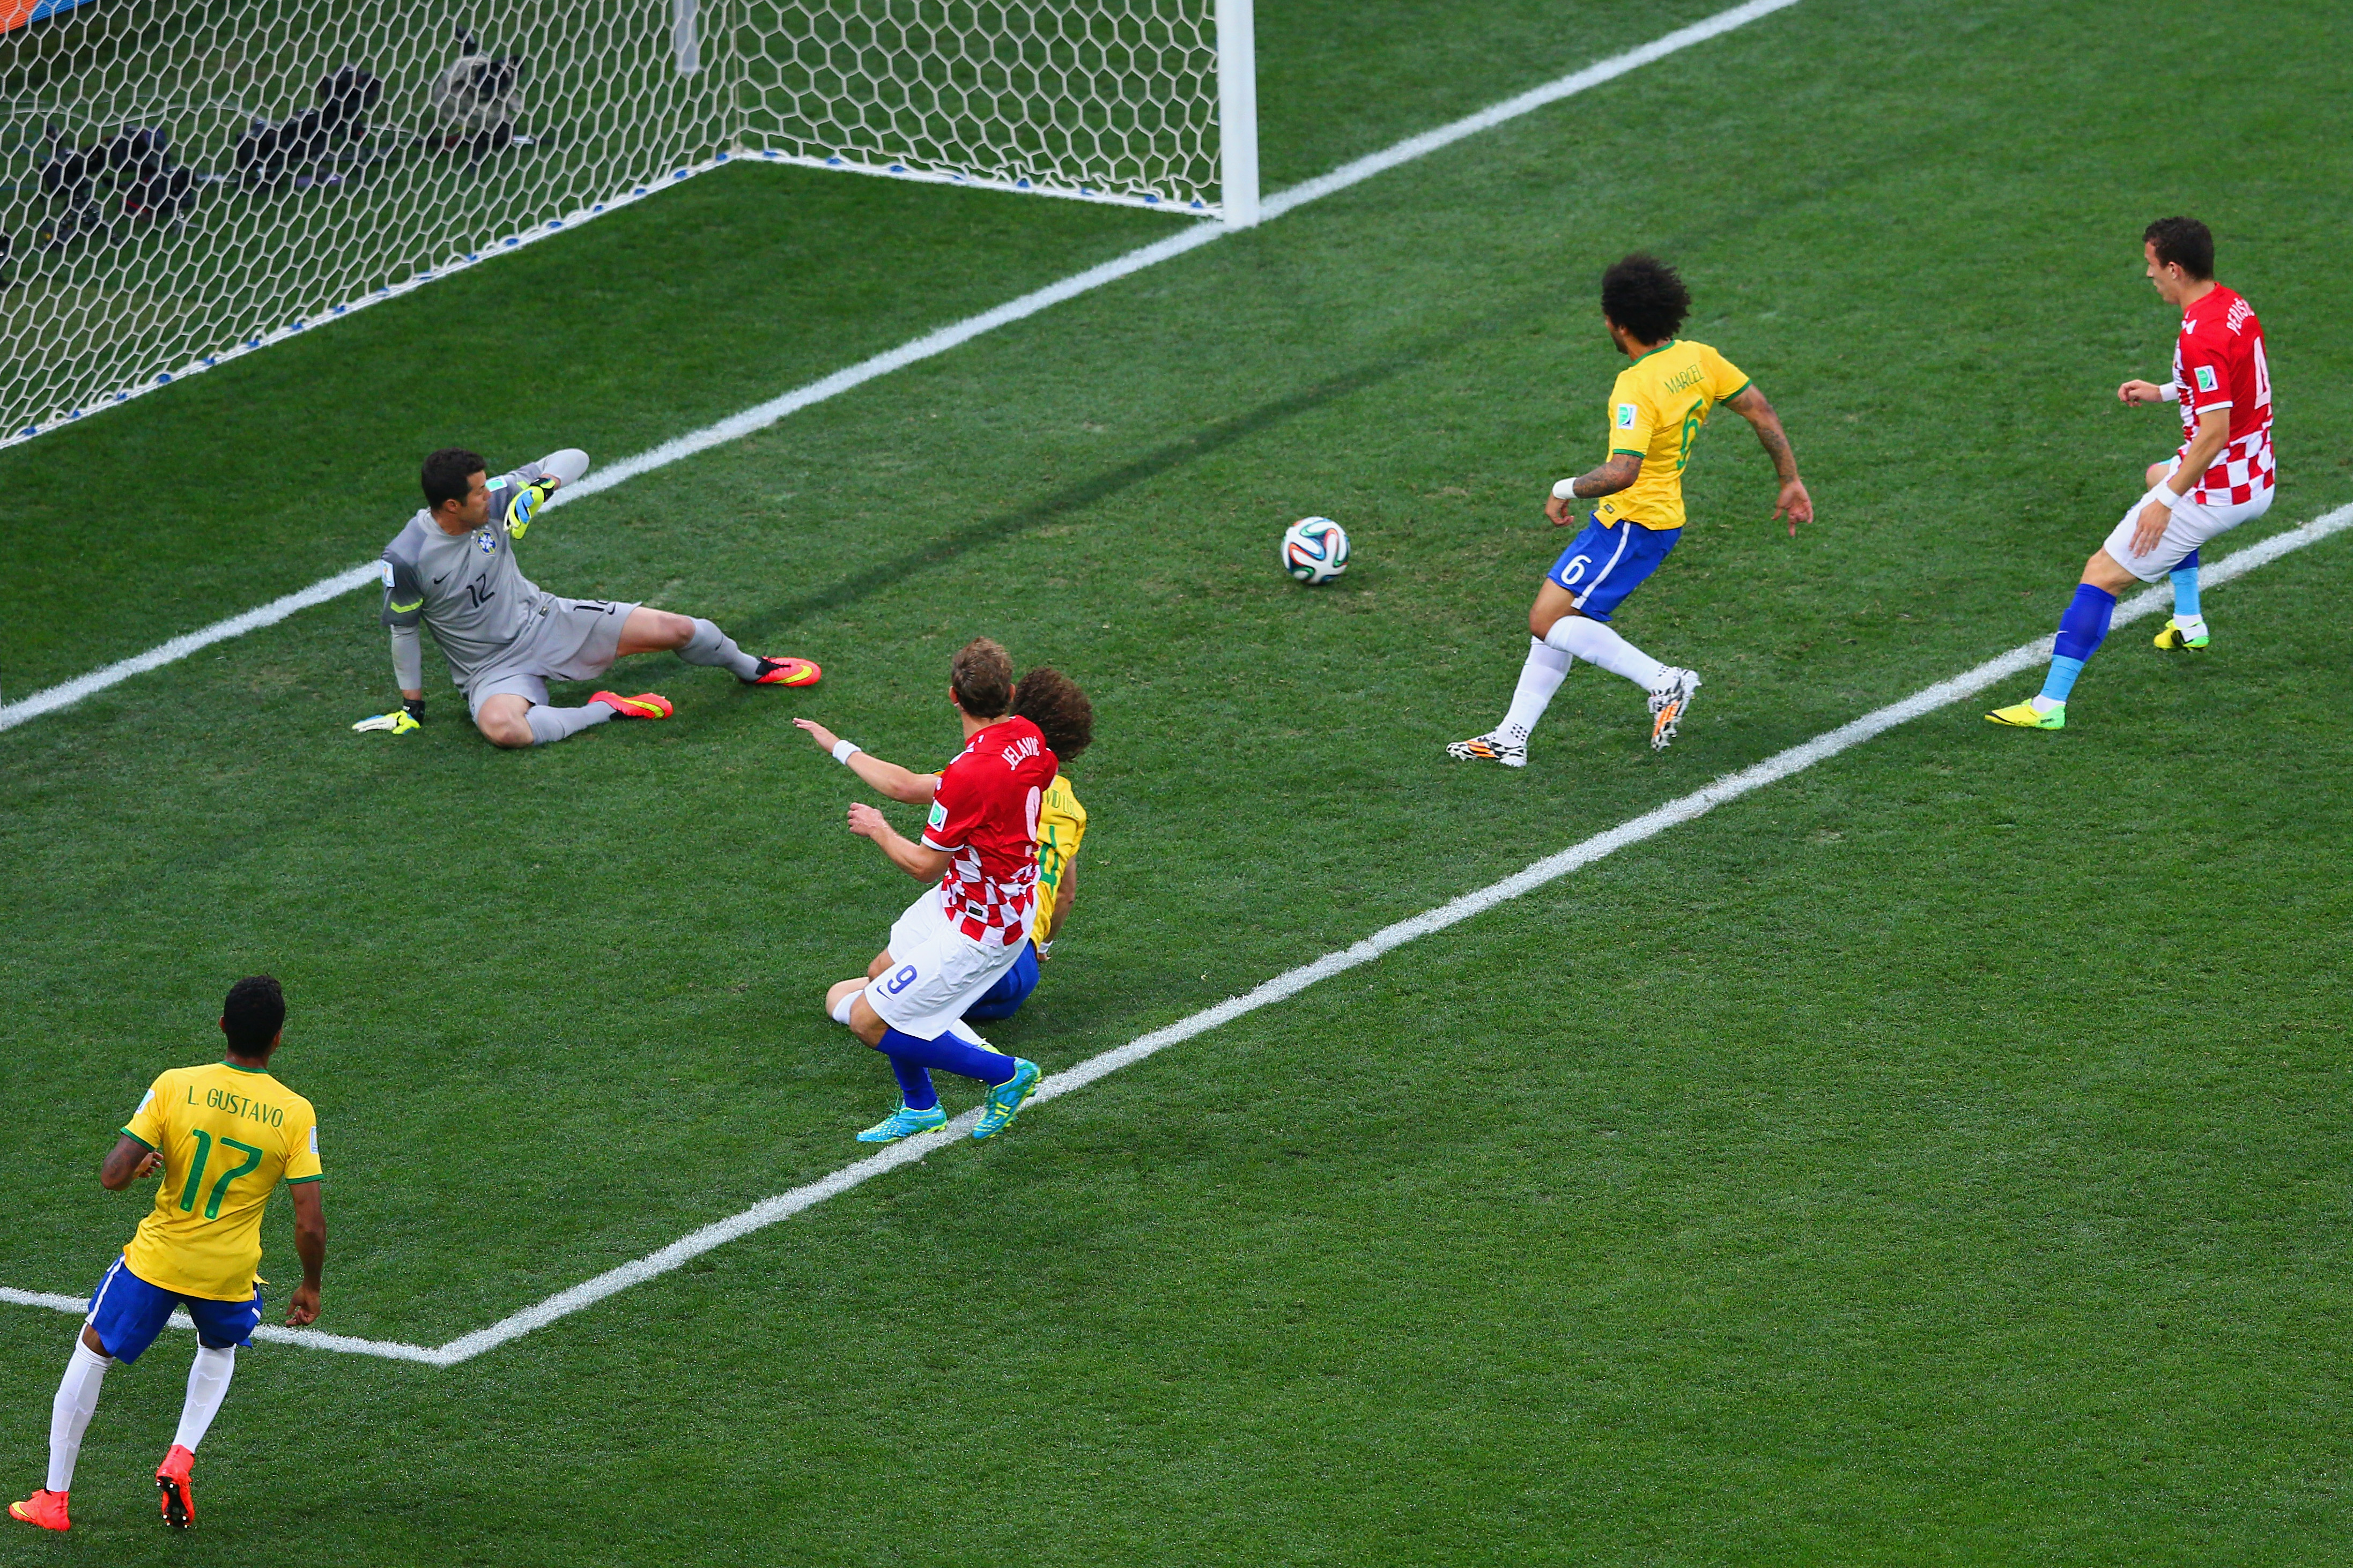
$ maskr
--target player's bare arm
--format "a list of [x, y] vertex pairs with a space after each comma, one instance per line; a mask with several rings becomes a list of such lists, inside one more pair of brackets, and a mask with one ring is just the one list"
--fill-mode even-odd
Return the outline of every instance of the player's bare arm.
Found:
[[[2230, 443], [2231, 409], [2226, 406], [2208, 409], [2200, 415], [2195, 437], [2174, 473], [2158, 482], [2176, 497], [2186, 496]], [[2136, 555], [2148, 552], [2163, 536], [2172, 509], [2161, 500], [2152, 500], [2138, 515], [2130, 548]], [[2105, 560], [2114, 570], [2096, 582], [2114, 593], [2136, 580], [2108, 555], [2104, 548], [2094, 558], [2094, 564]], [[2084, 581], [2095, 581], [2088, 565]]]
[[1545, 505], [1547, 517], [1555, 526], [1564, 526], [1582, 519], [1575, 502], [1596, 500], [1630, 489], [1640, 476], [1643, 459], [1640, 454], [1614, 453], [1599, 467], [1566, 482], [1572, 495], [1564, 499], [1557, 485]]
[[2126, 405], [2147, 405], [2166, 401], [2164, 386], [2143, 380], [2135, 379], [2126, 381], [2120, 384], [2117, 393], [2119, 401]]
[[304, 1271], [304, 1279], [291, 1294], [285, 1323], [290, 1327], [302, 1327], [315, 1321], [320, 1312], [321, 1282], [327, 1240], [320, 1182], [304, 1182], [291, 1187], [295, 1212], [295, 1247]]
[[853, 744], [844, 750], [841, 739], [826, 726], [812, 721], [797, 718], [794, 721], [822, 752], [838, 756], [864, 783], [887, 797], [903, 804], [929, 805], [938, 784], [937, 774], [918, 774], [902, 766], [876, 757]]
[[1811, 524], [1815, 512], [1809, 494], [1800, 478], [1793, 450], [1777, 414], [1764, 395], [1752, 383], [1724, 404], [1752, 425], [1765, 451], [1774, 467], [1779, 489], [1773, 516], [1778, 521], [1786, 515], [1792, 538], [1799, 522]]
[[892, 826], [878, 808], [859, 802], [848, 807], [848, 826], [852, 833], [872, 839], [895, 866], [920, 880], [935, 880], [944, 874], [953, 858], [949, 853], [906, 838]]
[[1064, 863], [1058, 883], [1053, 902], [1050, 908], [1045, 933], [1039, 944], [1039, 956], [1041, 963], [1049, 957], [1048, 948], [1066, 920], [1074, 903], [1075, 894], [1075, 857]]
[[132, 1137], [122, 1136], [105, 1158], [100, 1176], [101, 1186], [110, 1191], [123, 1191], [134, 1181], [151, 1175], [162, 1168], [164, 1162], [162, 1154]]

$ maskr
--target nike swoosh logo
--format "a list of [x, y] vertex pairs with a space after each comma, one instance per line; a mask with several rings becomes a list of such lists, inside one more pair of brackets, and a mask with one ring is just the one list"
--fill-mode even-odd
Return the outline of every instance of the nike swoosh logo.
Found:
[[448, 574], [436, 576], [433, 580], [433, 584], [438, 585], [445, 579]]

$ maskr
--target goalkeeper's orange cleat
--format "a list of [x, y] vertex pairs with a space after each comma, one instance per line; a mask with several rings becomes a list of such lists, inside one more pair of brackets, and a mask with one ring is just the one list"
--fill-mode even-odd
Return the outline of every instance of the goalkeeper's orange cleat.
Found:
[[8, 1510], [10, 1517], [43, 1529], [63, 1532], [71, 1529], [68, 1511], [69, 1493], [43, 1489], [37, 1491], [26, 1500], [10, 1503]]
[[670, 717], [674, 710], [669, 700], [656, 693], [649, 692], [630, 696], [625, 696], [608, 690], [595, 692], [588, 700], [608, 706], [621, 718], [656, 720]]
[[762, 658], [757, 674], [749, 678], [743, 678], [745, 684], [772, 684], [791, 687], [803, 687], [815, 684], [821, 679], [821, 669], [814, 661], [797, 658]]
[[154, 1474], [159, 1491], [162, 1515], [167, 1525], [175, 1530], [187, 1530], [193, 1523], [195, 1514], [190, 1477], [195, 1457], [189, 1448], [174, 1444]]

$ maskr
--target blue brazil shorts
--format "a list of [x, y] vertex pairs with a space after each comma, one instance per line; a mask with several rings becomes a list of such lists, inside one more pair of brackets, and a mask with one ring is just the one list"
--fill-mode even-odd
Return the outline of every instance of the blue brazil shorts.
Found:
[[1625, 521], [1610, 528], [1593, 517], [1546, 574], [1547, 578], [1569, 592], [1578, 611], [1591, 618], [1607, 623], [1615, 608], [1665, 560], [1679, 540], [1681, 530], [1652, 531]]
[[967, 1019], [993, 1021], [1013, 1016], [1037, 984], [1040, 969], [1034, 942], [1027, 941], [1013, 965], [963, 1016]]
[[154, 1286], [132, 1273], [119, 1255], [93, 1292], [87, 1319], [111, 1357], [133, 1363], [166, 1325], [174, 1309], [185, 1305], [195, 1323], [201, 1344], [216, 1349], [247, 1345], [263, 1308], [263, 1294], [258, 1284], [250, 1300], [234, 1301], [192, 1297]]

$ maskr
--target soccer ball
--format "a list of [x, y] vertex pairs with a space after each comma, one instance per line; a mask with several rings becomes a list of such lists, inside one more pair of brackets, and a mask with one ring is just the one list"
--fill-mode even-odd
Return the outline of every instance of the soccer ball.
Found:
[[1293, 577], [1311, 585], [1327, 584], [1345, 571], [1350, 544], [1345, 531], [1335, 521], [1321, 517], [1308, 517], [1290, 525], [1282, 538], [1280, 554], [1284, 568]]

